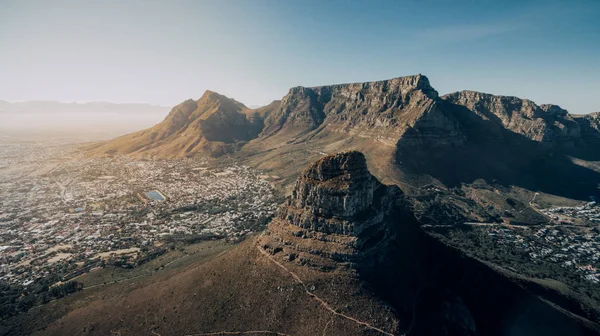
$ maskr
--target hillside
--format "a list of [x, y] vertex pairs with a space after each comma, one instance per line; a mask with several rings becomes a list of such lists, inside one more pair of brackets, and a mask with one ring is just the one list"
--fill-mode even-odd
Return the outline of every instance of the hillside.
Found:
[[148, 129], [133, 133], [93, 147], [89, 150], [94, 155], [110, 154], [109, 155], [121, 154], [167, 158], [184, 157], [200, 153], [212, 156], [218, 156], [232, 152], [248, 140], [255, 138], [262, 128], [262, 119], [253, 115], [246, 117], [248, 110], [243, 104], [214, 92], [206, 91], [198, 101], [188, 100], [174, 107], [162, 122]]
[[[35, 310], [28, 313], [35, 323], [24, 327], [37, 329], [38, 335], [142, 335], [202, 335], [229, 334], [316, 335], [496, 335], [516, 334], [557, 335], [594, 335], [598, 333], [597, 314], [582, 316], [565, 308], [569, 302], [552, 303], [550, 299], [531, 294], [523, 280], [506, 275], [432, 238], [421, 230], [403, 194], [397, 187], [384, 185], [369, 173], [365, 157], [359, 152], [347, 152], [325, 157], [313, 163], [300, 174], [292, 194], [282, 206], [264, 234], [250, 238], [238, 246], [197, 262], [177, 272], [172, 271], [92, 289], [53, 303], [37, 312], [46, 319], [36, 319]], [[52, 315], [43, 309], [52, 309]], [[13, 335], [21, 333], [13, 329]]]

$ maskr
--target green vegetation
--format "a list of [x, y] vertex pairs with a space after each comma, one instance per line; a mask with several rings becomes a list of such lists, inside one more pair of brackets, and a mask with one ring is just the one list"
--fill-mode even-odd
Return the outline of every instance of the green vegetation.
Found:
[[[595, 284], [582, 278], [581, 274], [570, 268], [563, 267], [560, 263], [552, 262], [539, 258], [532, 260], [526, 249], [514, 244], [507, 243], [500, 239], [490, 236], [488, 228], [465, 225], [453, 228], [434, 228], [427, 231], [431, 234], [472, 256], [506, 270], [511, 271], [542, 285], [552, 283], [551, 289], [561, 292], [561, 295], [576, 296], [583, 300], [592, 302], [600, 302], [600, 284]], [[565, 228], [558, 228], [558, 230], [568, 230]], [[569, 289], [567, 294], [565, 287]], [[596, 308], [600, 311], [600, 307]]]
[[[51, 276], [41, 279], [26, 287], [18, 285], [11, 285], [4, 282], [0, 283], [0, 318], [4, 319], [26, 311], [35, 306], [40, 305], [76, 292], [83, 288], [82, 283], [75, 281], [71, 281], [64, 283], [59, 282], [59, 276]], [[56, 285], [51, 285], [54, 283], [59, 283]]]

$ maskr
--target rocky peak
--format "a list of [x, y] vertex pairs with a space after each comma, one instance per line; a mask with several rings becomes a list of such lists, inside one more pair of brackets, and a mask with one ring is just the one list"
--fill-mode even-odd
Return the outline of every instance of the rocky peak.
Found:
[[[369, 173], [364, 155], [360, 152], [350, 151], [323, 157], [307, 167], [297, 180], [292, 194], [280, 208], [275, 219], [272, 221], [261, 240], [264, 248], [273, 252], [284, 250], [283, 255], [301, 256], [305, 263], [322, 266], [331, 261], [353, 261], [364, 260], [378, 251], [385, 250], [391, 235], [391, 219], [402, 199], [402, 193], [398, 188], [385, 186]], [[332, 267], [336, 267], [334, 263], [328, 263]]]
[[365, 156], [361, 152], [351, 151], [325, 157], [316, 161], [305, 170], [298, 179], [290, 200], [290, 204], [298, 208], [304, 208], [316, 215], [349, 219], [368, 209], [373, 204], [373, 193], [378, 184], [374, 177], [368, 172]]
[[539, 106], [543, 111], [553, 116], [562, 117], [564, 117], [568, 115], [568, 111], [564, 109], [557, 105], [549, 104], [543, 104]]
[[217, 92], [209, 90], [205, 90], [205, 91], [199, 100], [215, 100], [213, 101], [224, 99], [232, 100], [232, 99], [220, 94]]
[[521, 135], [530, 140], [542, 143], [556, 145], [572, 145], [581, 141], [580, 125], [571, 118], [567, 111], [556, 105], [549, 104], [538, 106], [532, 101], [510, 96], [500, 96], [473, 91], [460, 91], [443, 96], [442, 99], [450, 103], [466, 107], [484, 120], [498, 120], [505, 129]]
[[247, 108], [245, 105], [239, 102], [234, 99], [227, 97], [216, 92], [208, 90], [207, 89], [198, 101], [197, 100], [198, 105], [205, 105], [223, 106], [222, 110], [226, 111], [230, 111], [234, 110], [237, 111], [246, 110]]

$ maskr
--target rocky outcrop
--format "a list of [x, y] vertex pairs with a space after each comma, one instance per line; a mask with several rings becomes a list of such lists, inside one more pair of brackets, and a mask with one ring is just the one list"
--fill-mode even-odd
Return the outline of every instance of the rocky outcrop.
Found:
[[364, 155], [355, 151], [351, 151], [325, 157], [308, 166], [300, 176], [291, 195], [281, 207], [261, 240], [265, 248], [275, 253], [279, 253], [289, 260], [294, 260], [299, 263], [326, 268], [333, 265], [330, 261], [359, 263], [363, 267], [365, 262], [372, 264], [383, 255], [389, 240], [392, 236], [390, 226], [391, 216], [399, 211], [402, 200], [402, 193], [398, 188], [385, 186], [378, 181], [369, 173]]
[[439, 105], [438, 93], [431, 86], [426, 76], [419, 75], [374, 82], [343, 84], [308, 88], [302, 87], [292, 88], [282, 101], [280, 110], [270, 116], [263, 133], [263, 137], [277, 134], [295, 137], [305, 134], [314, 130], [345, 134], [353, 137], [371, 139], [385, 145], [395, 146], [399, 139], [408, 129], [415, 130], [411, 139], [415, 139], [415, 134], [420, 134], [423, 141], [431, 139], [431, 144], [460, 141], [461, 137], [452, 117], [444, 114]]
[[573, 116], [576, 122], [580, 125], [582, 137], [587, 141], [591, 143], [596, 145], [600, 143], [600, 112], [596, 112], [585, 115], [579, 115]]
[[507, 96], [499, 96], [473, 91], [461, 91], [442, 96], [445, 101], [465, 107], [486, 121], [490, 121], [491, 125], [498, 124], [508, 130], [538, 143], [553, 145], [564, 145], [571, 146], [586, 141], [582, 136], [580, 124], [569, 115], [567, 111], [556, 105], [546, 104], [538, 106], [530, 100]]

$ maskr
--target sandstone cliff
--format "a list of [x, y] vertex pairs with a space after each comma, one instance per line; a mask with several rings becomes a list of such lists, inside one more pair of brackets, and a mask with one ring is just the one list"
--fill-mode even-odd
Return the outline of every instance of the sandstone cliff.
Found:
[[369, 173], [364, 155], [358, 152], [346, 152], [322, 158], [311, 165], [301, 174], [296, 183], [292, 194], [280, 208], [277, 215], [261, 240], [266, 249], [298, 264], [320, 267], [324, 269], [335, 268], [341, 263], [348, 262], [361, 267], [371, 266], [384, 256], [387, 245], [392, 236], [390, 225], [393, 215], [397, 221], [401, 216], [411, 216], [401, 212], [403, 200], [401, 191], [396, 187], [384, 186]]
[[299, 87], [292, 88], [282, 100], [280, 110], [270, 115], [262, 137], [279, 134], [291, 137], [301, 136], [313, 130], [346, 134], [350, 136], [375, 140], [384, 145], [394, 146], [407, 129], [419, 129], [425, 138], [431, 137], [433, 146], [441, 141], [460, 142], [461, 137], [451, 116], [445, 115], [439, 104], [438, 93], [431, 86], [426, 76], [419, 75], [374, 82], [334, 85], [309, 88]]

